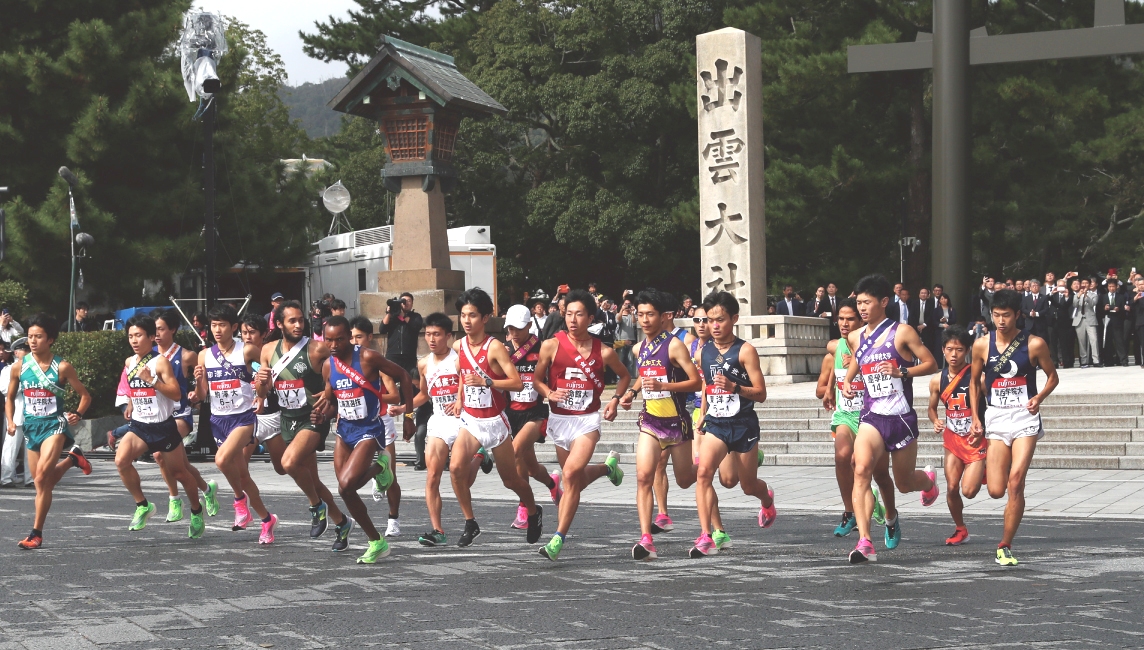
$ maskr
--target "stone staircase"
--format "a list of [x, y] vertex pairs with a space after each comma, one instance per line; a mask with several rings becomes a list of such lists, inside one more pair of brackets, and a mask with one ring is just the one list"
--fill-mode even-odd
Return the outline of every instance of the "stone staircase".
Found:
[[[1047, 469], [1144, 469], [1144, 394], [1054, 394], [1041, 411], [1046, 434], [1038, 445], [1032, 467]], [[822, 408], [820, 401], [812, 398], [774, 398], [757, 408], [761, 429], [760, 444], [766, 455], [765, 465], [833, 466], [833, 444], [830, 433], [830, 413]], [[621, 411], [615, 421], [603, 425], [601, 441], [597, 448], [598, 461], [614, 450], [621, 454], [623, 462], [634, 462], [635, 445], [638, 435], [636, 421], [639, 405], [638, 401], [629, 412]], [[922, 433], [920, 444], [918, 467], [930, 464], [937, 468], [943, 464], [942, 436], [934, 432], [926, 416], [928, 399], [919, 396], [914, 403]], [[537, 455], [542, 463], [555, 463], [555, 453], [551, 444], [537, 446]]]

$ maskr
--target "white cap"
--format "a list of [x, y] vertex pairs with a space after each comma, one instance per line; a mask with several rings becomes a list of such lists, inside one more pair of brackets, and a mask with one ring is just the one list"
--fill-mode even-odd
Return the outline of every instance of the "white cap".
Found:
[[531, 323], [531, 314], [529, 310], [526, 306], [519, 304], [511, 306], [508, 310], [505, 317], [505, 325], [520, 329], [527, 329]]

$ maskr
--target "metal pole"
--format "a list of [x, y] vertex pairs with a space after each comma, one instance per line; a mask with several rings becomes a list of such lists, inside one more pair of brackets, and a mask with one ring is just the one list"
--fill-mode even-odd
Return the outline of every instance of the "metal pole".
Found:
[[73, 194], [69, 183], [69, 237], [71, 256], [71, 271], [69, 293], [68, 332], [73, 332], [75, 325], [75, 292], [76, 270], [75, 239], [76, 218]]
[[934, 282], [943, 284], [945, 291], [967, 309], [969, 304], [968, 277], [972, 253], [968, 224], [968, 172], [971, 152], [970, 139], [969, 28], [970, 7], [968, 0], [934, 0], [933, 14], [934, 30], [933, 56], [933, 151], [932, 246], [932, 274]]
[[217, 297], [217, 289], [215, 259], [216, 230], [215, 225], [215, 170], [213, 142], [217, 106], [215, 98], [213, 97], [208, 100], [210, 104], [203, 117], [204, 157], [205, 229], [205, 289], [206, 307], [208, 311], [214, 307]]

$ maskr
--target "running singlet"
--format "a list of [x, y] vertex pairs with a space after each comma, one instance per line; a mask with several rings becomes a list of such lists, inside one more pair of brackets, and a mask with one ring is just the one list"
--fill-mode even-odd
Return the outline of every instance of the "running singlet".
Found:
[[600, 397], [604, 389], [603, 381], [599, 381], [603, 372], [602, 345], [599, 339], [592, 337], [592, 349], [588, 358], [584, 359], [576, 350], [575, 344], [566, 332], [561, 331], [554, 335], [559, 344], [548, 372], [549, 386], [554, 389], [561, 389], [569, 391], [563, 401], [549, 403], [552, 413], [562, 415], [586, 415], [600, 411]]
[[254, 396], [251, 373], [245, 362], [243, 343], [236, 340], [230, 353], [224, 356], [217, 344], [206, 350], [205, 358], [205, 369], [211, 403], [211, 415], [216, 416], [237, 415], [252, 411], [254, 407]]
[[[948, 366], [941, 371], [939, 387], [941, 400], [946, 408], [945, 419], [945, 430], [962, 437], [968, 436], [972, 425], [972, 413], [969, 401], [969, 391], [971, 379], [971, 374], [967, 365], [960, 375], [950, 378]], [[956, 385], [950, 387], [952, 379], [957, 379]]]
[[984, 368], [987, 403], [990, 408], [1010, 409], [1025, 408], [1030, 398], [1038, 393], [1036, 381], [1036, 370], [1029, 355], [1028, 338], [1025, 333], [1020, 331], [1005, 351], [998, 351], [996, 344], [996, 331], [989, 334], [989, 354]]
[[57, 419], [64, 414], [63, 402], [64, 390], [59, 377], [59, 367], [63, 360], [59, 355], [54, 357], [48, 370], [44, 372], [32, 355], [26, 354], [19, 379], [21, 393], [24, 399], [24, 419]]
[[321, 372], [312, 367], [309, 354], [309, 340], [305, 337], [287, 349], [283, 349], [284, 340], [278, 341], [270, 358], [272, 381], [278, 405], [285, 415], [294, 419], [303, 419], [309, 416], [314, 400], [314, 396], [322, 391], [324, 384]]
[[455, 417], [445, 413], [444, 407], [456, 401], [460, 379], [457, 367], [458, 354], [451, 349], [445, 359], [438, 362], [433, 354], [430, 354], [426, 361], [426, 384], [429, 396], [432, 402], [434, 415], [445, 417]]
[[[699, 344], [702, 342], [697, 338], [691, 342], [690, 351], [691, 358], [698, 372], [702, 375], [703, 371], [702, 364], [702, 349]], [[702, 391], [696, 391], [688, 400], [688, 406], [692, 406], [695, 408], [700, 408], [702, 403]]]
[[178, 343], [172, 343], [171, 347], [165, 352], [160, 352], [156, 345], [153, 349], [154, 354], [162, 354], [170, 363], [179, 386], [181, 396], [176, 408], [176, 412], [181, 412], [187, 409], [189, 405], [188, 395], [189, 393], [189, 383], [185, 372], [185, 368], [183, 362], [183, 354], [184, 350]]
[[[867, 337], [865, 329], [860, 332], [860, 344], [857, 354], [865, 390], [863, 398], [863, 410], [882, 415], [902, 415], [912, 410], [913, 393], [912, 388], [912, 381], [877, 371], [876, 367], [882, 362], [887, 361], [899, 368], [913, 365], [898, 353], [895, 342], [898, 324], [887, 319], [879, 324], [871, 337]], [[884, 333], [884, 342], [879, 342]]]
[[[175, 411], [178, 404], [171, 400], [155, 389], [154, 385], [144, 381], [138, 376], [142, 369], [141, 360], [137, 354], [125, 368], [128, 379], [128, 395], [131, 401], [132, 409], [131, 419], [142, 423], [157, 424], [170, 419]], [[145, 363], [153, 378], [157, 377], [156, 366], [159, 357], [152, 353]]]
[[380, 421], [380, 402], [379, 395], [384, 395], [385, 391], [380, 377], [367, 384], [376, 390], [371, 390], [363, 386], [364, 374], [361, 367], [360, 348], [355, 346], [352, 354], [351, 363], [345, 366], [335, 357], [330, 357], [330, 383], [337, 399], [338, 425], [340, 434], [344, 434], [343, 425], [351, 426]]
[[864, 398], [865, 386], [860, 375], [856, 376], [855, 380], [851, 382], [851, 388], [854, 393], [853, 399], [846, 399], [843, 395], [842, 390], [849, 366], [844, 361], [844, 356], [851, 354], [847, 339], [843, 337], [837, 341], [834, 363], [836, 402], [836, 409], [839, 411], [857, 413], [861, 411]]
[[739, 394], [721, 389], [714, 385], [714, 375], [723, 375], [729, 378], [733, 383], [743, 387], [753, 386], [746, 371], [739, 362], [739, 355], [744, 341], [737, 336], [726, 353], [720, 353], [714, 341], [709, 341], [703, 348], [701, 354], [707, 400], [706, 419], [713, 420], [733, 419], [742, 416], [754, 417], [754, 401], [744, 398]]
[[[506, 398], [503, 391], [485, 385], [475, 386], [464, 385], [463, 409], [465, 413], [477, 418], [490, 418], [500, 416], [506, 408]], [[468, 374], [478, 374], [483, 379], [487, 378], [495, 380], [505, 379], [505, 376], [493, 376], [487, 354], [493, 338], [489, 335], [474, 355], [468, 344], [467, 337], [460, 340], [461, 352], [458, 356], [459, 374], [463, 377]]]
[[532, 337], [521, 348], [527, 347], [527, 350], [518, 349], [510, 350], [511, 357], [523, 383], [523, 388], [519, 391], [508, 391], [509, 403], [510, 410], [523, 411], [533, 408], [539, 404], [540, 398], [533, 385], [533, 377], [538, 360], [540, 342]]
[[[644, 341], [638, 357], [639, 376], [642, 381], [655, 380], [666, 383], [671, 383], [686, 380], [686, 373], [672, 364], [669, 354], [669, 349], [672, 338], [666, 331], [649, 341]], [[657, 417], [678, 417], [685, 412], [687, 394], [661, 390], [651, 391], [641, 385], [644, 402], [644, 410], [650, 415]]]

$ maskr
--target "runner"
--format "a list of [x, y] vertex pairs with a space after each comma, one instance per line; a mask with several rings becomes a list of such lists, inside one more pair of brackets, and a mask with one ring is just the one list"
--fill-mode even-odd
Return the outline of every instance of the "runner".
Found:
[[[994, 500], [1009, 495], [1005, 511], [1003, 536], [996, 552], [996, 561], [1003, 566], [1017, 566], [1017, 561], [1010, 549], [1023, 515], [1025, 505], [1024, 492], [1026, 477], [1037, 443], [1044, 433], [1039, 411], [1041, 405], [1060, 382], [1047, 345], [1040, 337], [1021, 332], [1015, 327], [1021, 313], [1021, 295], [1011, 290], [1001, 290], [994, 294], [991, 311], [996, 330], [974, 342], [971, 374], [977, 388], [969, 393], [973, 417], [972, 442], [984, 434], [989, 443], [986, 461], [986, 481], [989, 494]], [[1042, 391], [1037, 392], [1036, 373], [1037, 367], [1047, 375]], [[983, 421], [979, 414], [983, 392], [986, 400]]]
[[[854, 445], [854, 492], [853, 505], [860, 536], [859, 542], [849, 556], [850, 563], [877, 561], [876, 551], [870, 539], [870, 522], [874, 501], [869, 497], [872, 475], [886, 454], [891, 455], [894, 482], [901, 493], [920, 491], [923, 506], [933, 505], [940, 493], [932, 466], [920, 471], [915, 469], [919, 432], [913, 404], [912, 377], [930, 374], [936, 371], [936, 362], [913, 327], [888, 320], [884, 315], [891, 291], [890, 283], [882, 275], [870, 275], [861, 279], [855, 287], [856, 301], [860, 316], [867, 326], [849, 333], [848, 346], [854, 353], [842, 387], [842, 396], [849, 401], [857, 397], [853, 382], [861, 372], [864, 387], [863, 404]], [[886, 535], [896, 548], [901, 538], [900, 523], [896, 515], [886, 520]]]
[[[667, 466], [671, 456], [665, 448], [661, 453], [653, 484], [653, 490], [654, 500], [657, 512], [651, 526], [652, 535], [673, 531], [674, 524], [668, 510], [668, 503], [669, 481], [667, 475]], [[675, 311], [663, 312], [664, 330], [669, 332], [671, 336], [679, 339], [688, 345], [687, 339], [691, 334], [681, 327], [675, 326]], [[695, 440], [696, 446], [693, 450], [694, 456], [693, 461], [697, 466], [698, 450], [698, 440]], [[675, 305], [674, 298], [668, 294], [664, 294], [669, 300], [669, 304]], [[693, 430], [695, 421], [693, 418]]]
[[[17, 545], [28, 550], [41, 548], [43, 541], [43, 529], [52, 501], [54, 487], [71, 467], [79, 467], [86, 476], [92, 472], [91, 464], [74, 443], [69, 427], [78, 424], [91, 403], [91, 396], [78, 378], [76, 370], [70, 363], [53, 353], [52, 347], [58, 337], [59, 325], [51, 316], [41, 313], [33, 316], [28, 323], [26, 335], [30, 353], [14, 362], [6, 400], [7, 434], [14, 437], [16, 430], [14, 418], [17, 394], [23, 397], [24, 422], [22, 426], [26, 450], [25, 464], [32, 470], [36, 494], [34, 523], [30, 534]], [[65, 381], [79, 397], [78, 411], [64, 412]], [[66, 459], [58, 460], [66, 442], [72, 445]]]
[[251, 363], [258, 359], [259, 350], [255, 346], [242, 344], [234, 338], [240, 319], [232, 306], [222, 305], [214, 308], [208, 313], [209, 327], [216, 344], [201, 351], [194, 371], [196, 380], [195, 395], [200, 401], [210, 396], [212, 434], [218, 447], [214, 463], [224, 475], [234, 493], [235, 520], [232, 531], [244, 530], [253, 518], [249, 509], [254, 510], [262, 520], [259, 544], [272, 544], [278, 519], [265, 508], [256, 485], [249, 475], [247, 447], [255, 444], [254, 429], [256, 422], [254, 392], [251, 382]]
[[[832, 411], [831, 434], [835, 449], [835, 472], [844, 507], [841, 523], [833, 530], [836, 537], [848, 536], [858, 525], [853, 510], [853, 492], [854, 474], [853, 459], [854, 441], [858, 428], [864, 390], [861, 380], [853, 382], [854, 399], [843, 398], [841, 388], [852, 357], [847, 338], [850, 333], [862, 325], [854, 298], [848, 298], [841, 301], [836, 309], [840, 338], [829, 342], [822, 366], [816, 396], [823, 400], [824, 409]], [[878, 488], [872, 488], [873, 501], [872, 518], [880, 525], [885, 525], [887, 509], [893, 514], [891, 519], [896, 518], [894, 487], [889, 471], [889, 456], [884, 455], [873, 472], [873, 479], [885, 494], [886, 508], [881, 505]], [[897, 538], [887, 532], [886, 543], [888, 548], [896, 548]]]
[[[385, 450], [386, 431], [381, 416], [384, 395], [381, 374], [397, 375], [402, 384], [402, 396], [404, 404], [411, 404], [413, 400], [411, 381], [405, 371], [372, 349], [356, 346], [350, 341], [350, 323], [342, 316], [331, 316], [325, 321], [324, 338], [332, 354], [322, 367], [325, 386], [321, 406], [328, 417], [336, 406], [338, 424], [334, 455], [334, 463], [342, 499], [369, 541], [367, 550], [356, 562], [372, 564], [390, 553], [389, 545], [372, 523], [366, 506], [357, 491], [371, 480], [375, 480], [384, 493], [393, 481], [391, 460]], [[409, 440], [415, 431], [410, 418], [401, 418], [405, 424], [404, 439]], [[312, 417], [320, 419], [322, 412], [317, 404]]]
[[564, 494], [558, 505], [558, 528], [550, 542], [539, 549], [540, 554], [553, 561], [557, 560], [579, 505], [581, 491], [597, 479], [605, 476], [617, 487], [624, 477], [616, 452], [610, 452], [605, 462], [589, 466], [600, 438], [601, 408], [600, 397], [605, 389], [604, 368], [609, 368], [618, 376], [616, 392], [603, 408], [603, 419], [610, 422], [615, 419], [621, 395], [625, 393], [631, 381], [630, 375], [613, 349], [605, 346], [587, 332], [596, 314], [596, 303], [589, 292], [573, 289], [566, 297], [565, 321], [568, 328], [542, 344], [532, 381], [539, 397], [549, 400], [552, 412], [548, 424], [564, 479]]
[[[713, 527], [712, 512], [717, 507], [718, 499], [712, 484], [715, 472], [729, 455], [737, 472], [736, 477], [744, 493], [759, 498], [761, 505], [757, 520], [760, 527], [769, 529], [777, 517], [773, 492], [764, 481], [758, 479], [760, 428], [753, 404], [766, 400], [766, 388], [756, 348], [735, 335], [739, 306], [735, 297], [725, 291], [707, 296], [703, 304], [712, 338], [701, 350], [704, 392], [702, 403], [701, 425], [709, 438], [702, 444], [696, 484], [696, 500], [701, 532], [689, 554], [692, 559], [716, 554], [723, 548], [730, 547], [731, 542], [720, 521], [717, 528]], [[719, 538], [718, 543], [712, 536], [713, 531]]]
[[[524, 305], [513, 305], [507, 312], [505, 317], [508, 351], [524, 386], [522, 390], [509, 392], [508, 408], [505, 413], [511, 426], [518, 475], [525, 477], [531, 477], [545, 486], [558, 509], [563, 490], [560, 486], [561, 476], [558, 472], [549, 473], [536, 459], [535, 444], [546, 440], [546, 431], [549, 418], [549, 409], [536, 389], [533, 381], [541, 348], [540, 340], [530, 332], [529, 327], [532, 323], [530, 312]], [[523, 503], [518, 504], [516, 516], [510, 527], [517, 529], [527, 529], [527, 511]]]
[[632, 550], [633, 560], [649, 560], [658, 558], [652, 537], [653, 513], [652, 490], [655, 474], [662, 461], [662, 451], [668, 450], [678, 485], [685, 490], [696, 482], [696, 469], [691, 451], [693, 437], [690, 419], [686, 415], [685, 407], [687, 394], [702, 389], [702, 381], [683, 341], [670, 335], [672, 324], [665, 316], [674, 306], [674, 300], [670, 295], [651, 289], [640, 292], [636, 298], [638, 322], [646, 337], [634, 349], [640, 374], [635, 384], [622, 395], [621, 407], [630, 409], [636, 392], [643, 391], [644, 405], [639, 415], [639, 435], [637, 445], [637, 507], [640, 520], [641, 538]]
[[199, 488], [194, 474], [187, 470], [188, 463], [174, 415], [183, 398], [173, 366], [164, 355], [154, 351], [156, 321], [148, 316], [135, 316], [125, 323], [129, 345], [135, 353], [125, 361], [131, 407], [129, 429], [118, 441], [115, 462], [123, 483], [136, 502], [136, 508], [128, 531], [142, 530], [157, 508], [146, 499], [134, 461], [144, 453], [153, 453], [167, 467], [171, 477], [184, 485], [191, 505], [191, 519], [187, 537], [198, 539], [205, 531], [203, 508], [198, 499]]
[[[450, 344], [454, 323], [446, 314], [438, 312], [424, 318], [424, 336], [430, 352], [418, 362], [419, 390], [414, 399], [414, 409], [418, 408], [432, 400], [433, 413], [427, 423], [425, 456], [427, 469], [426, 482], [426, 503], [433, 529], [419, 536], [419, 543], [424, 546], [439, 546], [447, 542], [441, 519], [442, 505], [440, 482], [443, 471], [448, 464], [450, 451], [457, 437], [461, 423], [459, 418], [460, 408], [457, 400], [460, 383], [457, 353]], [[485, 458], [478, 456], [472, 458], [465, 474], [470, 487], [475, 481], [476, 473]]]
[[461, 382], [457, 397], [462, 402], [461, 425], [450, 462], [450, 478], [460, 506], [466, 518], [465, 528], [458, 542], [461, 547], [468, 547], [481, 532], [472, 508], [470, 482], [466, 477], [471, 458], [480, 448], [492, 453], [503, 484], [517, 494], [528, 510], [526, 538], [529, 544], [537, 543], [542, 531], [542, 509], [535, 501], [530, 486], [517, 472], [515, 455], [512, 445], [502, 445], [512, 434], [505, 414], [506, 402], [504, 391], [522, 391], [523, 384], [505, 346], [488, 335], [484, 329], [493, 311], [493, 301], [485, 291], [475, 288], [465, 291], [455, 302], [466, 337], [453, 344], [459, 355], [458, 366]]
[[[254, 374], [254, 381], [256, 396], [256, 412], [255, 438], [259, 444], [248, 446], [246, 452], [248, 462], [259, 446], [266, 449], [263, 443], [281, 434], [280, 409], [275, 391], [270, 391], [265, 398], [258, 396], [258, 374], [262, 367], [261, 361], [256, 361], [251, 364]], [[259, 358], [266, 343], [281, 340], [281, 332], [276, 328], [268, 338], [269, 327], [263, 317], [248, 313], [242, 320], [240, 325], [241, 339], [244, 345], [254, 345], [259, 351]], [[287, 475], [287, 471], [282, 467], [281, 458], [271, 454], [271, 462], [277, 475]]]
[[[986, 443], [980, 435], [972, 436], [972, 416], [969, 393], [972, 382], [969, 359], [973, 343], [972, 337], [961, 325], [951, 325], [943, 331], [942, 349], [947, 366], [931, 379], [928, 415], [935, 431], [943, 435], [944, 467], [947, 484], [947, 504], [955, 525], [954, 535], [946, 539], [946, 545], [959, 545], [969, 541], [970, 536], [964, 522], [962, 495], [972, 500], [981, 488], [985, 473]], [[945, 406], [945, 421], [940, 420], [938, 410], [939, 401]]]
[[324, 447], [330, 428], [329, 420], [320, 418], [315, 422], [311, 417], [313, 405], [326, 386], [320, 370], [330, 354], [329, 345], [313, 344], [306, 334], [306, 315], [300, 303], [292, 300], [280, 303], [273, 313], [277, 332], [281, 333], [281, 340], [260, 347], [260, 367], [254, 380], [258, 397], [278, 404], [280, 422], [277, 434], [272, 426], [263, 425], [264, 435], [262, 442], [276, 467], [289, 474], [308, 499], [311, 518], [310, 538], [315, 540], [326, 532], [329, 517], [336, 523], [332, 550], [339, 552], [348, 549], [348, 539], [353, 523], [337, 506], [329, 490], [319, 478], [316, 452]]

